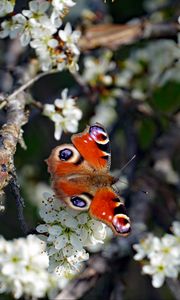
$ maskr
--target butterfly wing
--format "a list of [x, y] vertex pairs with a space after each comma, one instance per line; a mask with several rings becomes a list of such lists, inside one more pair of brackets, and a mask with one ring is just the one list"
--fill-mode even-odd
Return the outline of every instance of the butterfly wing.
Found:
[[82, 133], [73, 135], [72, 138], [72, 142], [83, 158], [85, 160], [93, 167], [93, 169], [97, 170], [100, 172], [109, 170], [110, 166], [110, 157], [111, 159], [110, 148], [109, 139], [108, 135], [106, 131], [102, 125], [98, 123], [95, 124], [87, 127]]
[[130, 220], [126, 213], [126, 210], [124, 205], [121, 201], [119, 197], [112, 188], [108, 187], [104, 187], [104, 188], [99, 189], [96, 193], [91, 203], [89, 211], [91, 216], [105, 223], [109, 226], [110, 226], [113, 231], [116, 235], [127, 236], [129, 233], [131, 229], [130, 222]]
[[[57, 197], [65, 201], [72, 208], [80, 210], [87, 210], [98, 187], [94, 187], [91, 182], [90, 177], [95, 176], [99, 172], [108, 170], [110, 166], [110, 151], [108, 134], [101, 124], [96, 123], [92, 126], [88, 126], [84, 132], [72, 136], [73, 145], [69, 144], [60, 145], [53, 150], [50, 156], [46, 161], [48, 165], [48, 171], [50, 172], [52, 180], [52, 187]], [[93, 171], [97, 172], [95, 175]]]
[[109, 225], [116, 234], [126, 236], [130, 230], [130, 222], [125, 210], [124, 206], [117, 195], [110, 186], [110, 181], [108, 187], [102, 187], [102, 183], [97, 183], [96, 178], [99, 174], [108, 177], [108, 173], [110, 166], [110, 152], [109, 139], [107, 133], [101, 124], [96, 123], [92, 126], [88, 126], [84, 132], [72, 136], [72, 144], [66, 144], [56, 147], [52, 152], [50, 156], [47, 160], [48, 170], [51, 174], [52, 180], [52, 185], [57, 197], [63, 200], [71, 207], [78, 210], [89, 210], [92, 217], [96, 218]]
[[84, 168], [88, 166], [83, 165], [84, 160], [77, 149], [71, 144], [64, 144], [59, 146], [58, 146], [52, 150], [51, 154], [49, 157], [46, 161], [48, 165], [48, 170], [53, 178], [56, 177], [63, 177], [67, 176], [71, 174], [80, 174], [84, 173]]

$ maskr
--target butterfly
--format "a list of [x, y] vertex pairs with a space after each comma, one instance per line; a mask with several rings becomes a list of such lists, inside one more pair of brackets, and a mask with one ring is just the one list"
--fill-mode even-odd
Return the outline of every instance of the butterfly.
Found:
[[110, 166], [111, 158], [109, 138], [105, 129], [100, 123], [95, 123], [94, 125], [88, 126], [82, 133], [74, 134], [71, 139], [72, 144], [63, 144], [53, 149], [49, 157], [46, 161], [48, 165], [48, 171], [50, 172], [52, 180], [52, 188], [54, 189], [56, 197], [63, 201], [71, 208], [80, 211], [86, 211], [88, 210], [91, 216], [107, 224], [113, 231], [117, 235], [127, 236], [131, 229], [129, 216], [127, 216], [125, 207], [119, 196], [112, 186], [118, 180], [110, 175]]

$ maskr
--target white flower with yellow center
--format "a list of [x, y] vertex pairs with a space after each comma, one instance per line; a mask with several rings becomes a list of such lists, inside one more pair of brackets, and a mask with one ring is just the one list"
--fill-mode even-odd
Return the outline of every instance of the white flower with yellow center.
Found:
[[168, 262], [162, 257], [157, 257], [155, 256], [151, 258], [150, 263], [149, 265], [144, 265], [142, 269], [142, 270], [144, 274], [148, 274], [152, 276], [152, 285], [156, 288], [158, 288], [162, 286], [164, 282], [166, 277], [175, 278], [179, 277], [178, 276], [178, 271], [176, 267]]
[[174, 234], [166, 234], [161, 238], [156, 237], [152, 234], [149, 234], [148, 237], [140, 241], [140, 244], [133, 245], [133, 247], [137, 252], [134, 257], [135, 261], [136, 260], [142, 261], [143, 265], [142, 270], [144, 274], [148, 274], [152, 276], [152, 284], [156, 289], [162, 286], [167, 276], [168, 277], [176, 279], [180, 270], [180, 227], [180, 222], [175, 221], [177, 222], [173, 222], [171, 230]]
[[141, 240], [140, 244], [135, 244], [133, 245], [134, 251], [135, 249], [137, 253], [135, 254], [134, 259], [138, 261], [143, 259], [147, 256], [151, 255], [151, 253], [154, 253], [154, 249], [158, 247], [156, 246], [159, 245], [160, 240], [152, 234], [148, 234], [148, 235], [145, 239]]
[[61, 98], [54, 101], [54, 104], [45, 104], [43, 114], [51, 119], [55, 124], [55, 139], [59, 140], [62, 134], [63, 130], [66, 132], [66, 131], [71, 132], [73, 133], [77, 131], [78, 126], [78, 122], [81, 118], [82, 117], [82, 113], [80, 109], [76, 107], [75, 102], [75, 101], [72, 97], [68, 97], [68, 89], [64, 89], [61, 94]]
[[49, 258], [49, 270], [55, 272], [68, 278], [74, 276], [81, 269], [83, 265], [82, 263], [89, 258], [89, 255], [84, 248], [93, 245], [102, 244], [106, 236], [106, 226], [100, 222], [93, 219], [89, 216], [88, 212], [79, 212], [69, 208], [61, 201], [45, 193], [45, 198], [44, 203], [40, 211], [40, 215], [45, 223], [38, 226], [37, 230], [41, 235], [42, 239], [46, 241], [46, 248]]
[[58, 291], [56, 287], [61, 286], [61, 279], [54, 274], [49, 274], [47, 270], [49, 262], [47, 254], [43, 251], [44, 249], [41, 241], [35, 236], [30, 235], [26, 238], [22, 238], [16, 239], [12, 241], [7, 241], [2, 237], [0, 237], [0, 293], [11, 293], [15, 299], [24, 298], [41, 298], [46, 296], [47, 294], [55, 297]]
[[80, 37], [80, 31], [72, 31], [72, 28], [70, 23], [67, 23], [64, 29], [65, 30], [59, 30], [58, 34], [62, 41], [65, 42], [66, 46], [76, 55], [79, 55], [79, 50], [77, 46], [77, 43]]

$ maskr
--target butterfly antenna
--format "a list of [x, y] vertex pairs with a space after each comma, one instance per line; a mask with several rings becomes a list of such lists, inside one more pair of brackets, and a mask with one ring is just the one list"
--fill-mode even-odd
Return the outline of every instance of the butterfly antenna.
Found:
[[[124, 169], [135, 159], [136, 155], [133, 155], [133, 156], [120, 170], [120, 172]], [[147, 195], [148, 193], [148, 191], [142, 190], [139, 191]], [[123, 183], [127, 185], [128, 185], [128, 183], [119, 179], [118, 180], [118, 181]]]
[[120, 170], [120, 172], [123, 170], [135, 159], [136, 155], [135, 155], [123, 166]]

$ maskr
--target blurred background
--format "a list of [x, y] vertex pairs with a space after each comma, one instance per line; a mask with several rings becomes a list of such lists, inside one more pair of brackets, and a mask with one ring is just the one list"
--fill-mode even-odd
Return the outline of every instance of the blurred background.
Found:
[[[179, 35], [169, 29], [172, 24], [178, 25], [178, 19], [180, 11], [179, 1], [157, 0], [146, 1], [120, 0], [104, 2], [100, 0], [79, 1], [66, 18], [73, 26], [82, 30], [89, 29], [94, 25], [106, 23], [109, 27], [99, 29], [106, 40], [106, 45], [95, 47], [82, 47], [80, 59], [80, 69], [78, 77], [65, 71], [43, 77], [30, 88], [31, 97], [42, 104], [51, 103], [60, 96], [63, 89], [68, 87], [68, 94], [76, 98], [76, 105], [84, 112], [77, 131], [81, 131], [88, 125], [98, 121], [105, 126], [110, 136], [112, 159], [111, 171], [121, 179], [117, 184], [120, 194], [123, 198], [132, 221], [132, 234], [127, 238], [114, 238], [98, 251], [94, 250], [91, 257], [102, 260], [106, 266], [104, 271], [97, 279], [92, 288], [79, 298], [85, 300], [97, 299], [126, 300], [161, 300], [180, 299], [175, 297], [168, 285], [163, 285], [159, 290], [152, 287], [150, 277], [141, 275], [141, 268], [140, 263], [133, 260], [134, 251], [131, 246], [144, 236], [145, 232], [153, 232], [156, 236], [161, 236], [168, 231], [174, 220], [180, 220], [180, 180], [179, 176], [180, 166], [180, 61]], [[50, 177], [44, 160], [49, 156], [52, 148], [61, 143], [70, 142], [71, 134], [63, 133], [60, 143], [54, 139], [54, 123], [42, 114], [38, 108], [29, 106], [30, 118], [28, 123], [24, 127], [24, 139], [27, 149], [22, 149], [19, 144], [15, 157], [15, 164], [23, 198], [25, 202], [24, 215], [29, 228], [33, 229], [41, 222], [38, 212], [42, 199], [42, 193], [50, 188]], [[10, 50], [12, 40], [0, 40], [0, 85], [1, 91], [7, 93], [11, 92], [12, 86], [18, 84], [19, 73], [24, 65], [31, 59], [33, 64], [33, 50], [26, 49], [19, 54], [14, 69], [10, 72], [6, 68], [6, 60], [3, 55]], [[7, 239], [11, 239], [23, 236], [18, 219], [16, 204], [11, 189], [7, 187], [4, 199], [6, 208], [0, 217], [1, 234]], [[134, 31], [135, 26], [143, 30], [147, 23], [152, 25], [161, 24], [165, 25], [163, 33], [160, 25], [155, 28], [155, 34], [146, 31], [139, 38]], [[117, 27], [109, 33], [110, 24], [123, 24], [128, 22], [132, 26], [130, 32], [124, 27]], [[6, 111], [0, 110], [0, 117], [1, 126], [5, 122]], [[16, 10], [22, 10], [22, 1], [17, 1]], [[136, 157], [128, 166], [121, 171], [123, 167], [136, 154]], [[120, 41], [122, 32], [129, 42]], [[23, 1], [23, 8], [27, 4]], [[3, 294], [0, 299], [5, 299]]]

